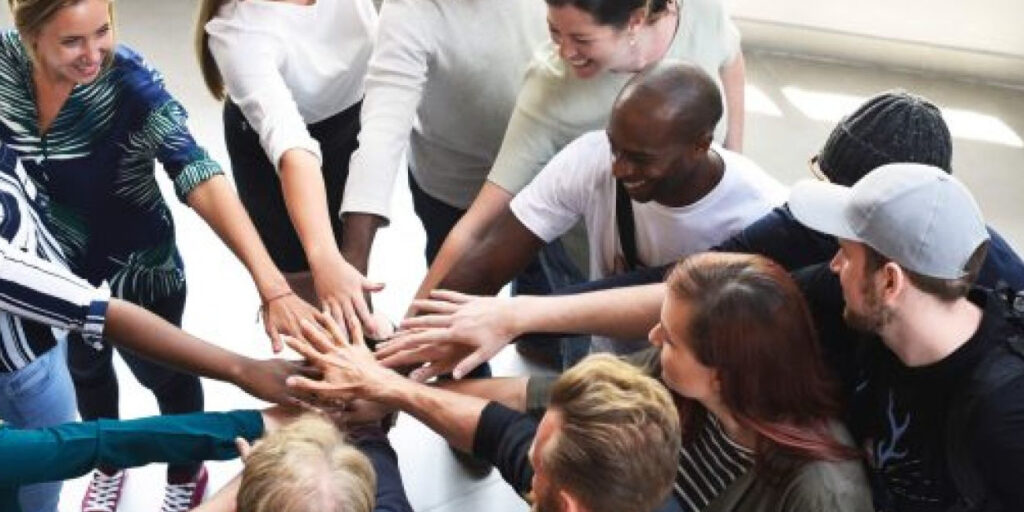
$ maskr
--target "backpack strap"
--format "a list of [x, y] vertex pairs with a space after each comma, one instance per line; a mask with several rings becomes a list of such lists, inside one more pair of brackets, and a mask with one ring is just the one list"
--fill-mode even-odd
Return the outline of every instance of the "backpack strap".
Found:
[[[989, 490], [980, 475], [968, 446], [968, 425], [979, 399], [989, 395], [1024, 374], [1024, 307], [1017, 311], [1012, 297], [1024, 297], [1020, 294], [1008, 295], [996, 292], [989, 299], [1006, 301], [1006, 316], [1007, 323], [1006, 338], [981, 361], [967, 381], [967, 385], [953, 396], [946, 422], [946, 447], [947, 467], [959, 496], [958, 500], [949, 512], [970, 512], [987, 510], [996, 504], [988, 503]], [[1024, 301], [1019, 301], [1019, 305], [1024, 306]]]
[[626, 265], [626, 272], [642, 267], [638, 257], [636, 241], [634, 218], [631, 200], [623, 185], [621, 180], [615, 179], [616, 189], [615, 195], [616, 207], [616, 223], [619, 236], [620, 245]]

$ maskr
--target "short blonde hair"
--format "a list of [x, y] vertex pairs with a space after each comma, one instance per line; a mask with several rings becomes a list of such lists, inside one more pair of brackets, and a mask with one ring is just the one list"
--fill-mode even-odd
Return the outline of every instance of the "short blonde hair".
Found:
[[563, 374], [554, 384], [549, 408], [561, 414], [562, 426], [539, 456], [553, 486], [568, 492], [592, 512], [648, 512], [661, 504], [671, 490], [681, 438], [679, 418], [671, 396], [664, 386], [635, 367], [607, 354], [596, 354], [587, 358]]
[[307, 415], [274, 433], [258, 443], [246, 460], [237, 499], [237, 512], [371, 512], [375, 505], [376, 477], [370, 462], [359, 450], [345, 442], [344, 435], [325, 419], [314, 415]]

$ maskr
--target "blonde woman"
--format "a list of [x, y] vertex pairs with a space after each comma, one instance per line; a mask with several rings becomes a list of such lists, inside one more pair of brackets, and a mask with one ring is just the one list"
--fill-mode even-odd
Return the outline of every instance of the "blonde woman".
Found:
[[[202, 0], [196, 30], [196, 52], [206, 84], [214, 98], [223, 99], [225, 139], [239, 195], [276, 264], [286, 272], [290, 283], [304, 299], [321, 304], [339, 321], [357, 319], [373, 325], [365, 293], [382, 287], [365, 279], [369, 250], [342, 253], [342, 224], [338, 213], [347, 178], [350, 156], [356, 148], [364, 80], [376, 32], [377, 16], [372, 0]], [[355, 232], [372, 228], [368, 219], [359, 220], [346, 228]]]
[[[37, 207], [74, 273], [96, 285], [107, 281], [114, 296], [139, 304], [179, 326], [186, 298], [185, 275], [170, 211], [156, 184], [154, 160], [159, 160], [173, 182], [178, 198], [196, 210], [238, 256], [252, 275], [264, 305], [266, 327], [279, 347], [279, 332], [297, 333], [297, 319], [311, 317], [315, 310], [295, 297], [280, 271], [275, 267], [220, 168], [194, 140], [185, 125], [186, 110], [165, 89], [162, 77], [131, 49], [114, 43], [113, 2], [109, 0], [8, 0], [17, 30], [0, 35], [0, 89], [5, 107], [0, 122], [0, 141], [12, 149], [24, 165], [26, 187], [35, 197]], [[68, 361], [75, 383], [80, 413], [84, 419], [118, 417], [117, 382], [111, 363], [111, 344], [68, 343]], [[153, 392], [163, 413], [182, 413], [203, 410], [202, 390], [196, 377], [178, 373], [125, 353], [124, 358], [140, 381]], [[119, 496], [125, 473], [99, 471], [85, 499], [84, 509], [105, 510]], [[200, 495], [206, 478], [200, 465], [171, 466], [168, 495]]]

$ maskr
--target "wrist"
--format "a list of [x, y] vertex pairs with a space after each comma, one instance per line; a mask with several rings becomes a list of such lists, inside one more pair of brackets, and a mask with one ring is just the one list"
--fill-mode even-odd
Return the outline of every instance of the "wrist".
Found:
[[332, 244], [328, 247], [320, 247], [311, 249], [306, 251], [307, 260], [308, 260], [311, 272], [315, 274], [329, 268], [333, 268], [347, 264], [347, 262], [335, 245]]
[[370, 399], [392, 408], [401, 409], [402, 404], [407, 402], [407, 398], [410, 394], [410, 387], [416, 384], [392, 371], [388, 371], [388, 373], [378, 381], [373, 390]]
[[273, 274], [270, 278], [261, 278], [260, 276], [265, 274], [254, 272], [253, 275], [256, 288], [262, 302], [266, 303], [268, 298], [283, 294], [292, 290], [287, 281], [281, 273], [275, 268]]

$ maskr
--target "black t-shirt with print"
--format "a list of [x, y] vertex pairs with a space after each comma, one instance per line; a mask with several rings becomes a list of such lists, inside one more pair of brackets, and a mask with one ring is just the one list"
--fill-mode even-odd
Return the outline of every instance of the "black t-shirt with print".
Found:
[[[876, 506], [881, 510], [904, 512], [945, 511], [957, 500], [957, 491], [947, 469], [945, 434], [949, 405], [977, 365], [998, 343], [1002, 343], [1010, 332], [999, 299], [978, 289], [969, 298], [984, 311], [982, 323], [970, 340], [942, 361], [922, 367], [908, 368], [876, 337], [854, 332], [843, 324], [841, 288], [835, 276], [823, 265], [797, 272], [796, 277], [807, 296], [828, 359], [843, 381], [848, 402], [846, 421], [859, 443], [866, 448], [874, 482]], [[1004, 510], [1024, 510], [1024, 376], [980, 400], [968, 423], [966, 442], [982, 477]]]

